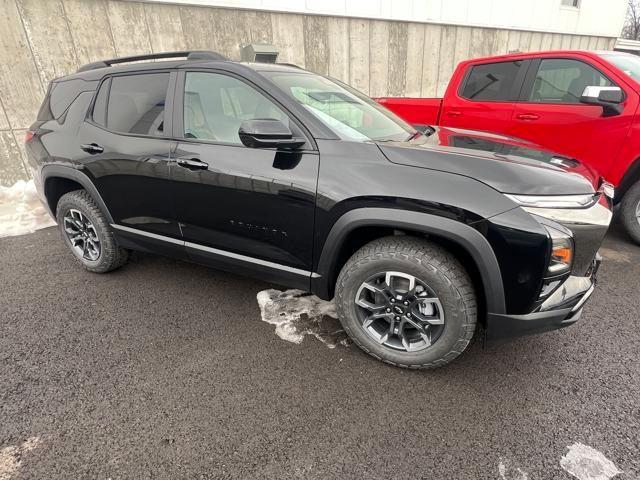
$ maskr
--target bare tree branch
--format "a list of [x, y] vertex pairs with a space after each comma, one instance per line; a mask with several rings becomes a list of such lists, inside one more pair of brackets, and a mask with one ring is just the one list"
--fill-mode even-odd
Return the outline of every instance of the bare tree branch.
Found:
[[624, 38], [634, 40], [640, 40], [640, 0], [628, 0], [628, 6], [625, 24], [623, 28], [621, 36]]

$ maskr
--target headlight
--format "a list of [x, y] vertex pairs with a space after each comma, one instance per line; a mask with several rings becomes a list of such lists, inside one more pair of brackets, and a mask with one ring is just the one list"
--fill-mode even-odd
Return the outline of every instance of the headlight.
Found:
[[573, 239], [564, 233], [549, 226], [545, 225], [544, 226], [548, 233], [552, 242], [551, 253], [547, 272], [549, 276], [556, 276], [570, 271], [572, 265], [574, 254], [574, 248]]
[[522, 195], [506, 194], [504, 195], [522, 207], [545, 208], [565, 208], [569, 209], [582, 208], [588, 208], [597, 202], [599, 196], [592, 194], [566, 195]]

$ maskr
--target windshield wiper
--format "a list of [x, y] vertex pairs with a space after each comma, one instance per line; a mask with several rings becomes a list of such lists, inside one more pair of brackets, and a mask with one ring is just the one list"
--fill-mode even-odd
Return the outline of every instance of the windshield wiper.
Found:
[[418, 130], [417, 130], [410, 134], [410, 136], [404, 141], [410, 141], [416, 138], [421, 135], [423, 134]]

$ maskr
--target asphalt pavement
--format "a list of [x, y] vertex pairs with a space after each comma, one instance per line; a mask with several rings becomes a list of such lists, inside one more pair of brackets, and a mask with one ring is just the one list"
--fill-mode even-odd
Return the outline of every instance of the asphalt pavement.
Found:
[[605, 241], [599, 286], [579, 323], [563, 330], [483, 347], [478, 340], [452, 365], [435, 371], [406, 371], [381, 364], [352, 346], [330, 347], [310, 335], [299, 345], [276, 336], [273, 325], [262, 321], [255, 294], [274, 285], [164, 258], [137, 254], [127, 266], [108, 275], [95, 275], [78, 267], [53, 227], [28, 235], [0, 239], [0, 479], [42, 478], [53, 479], [97, 478], [310, 479], [571, 479], [560, 460], [578, 443], [593, 448], [623, 472], [616, 479], [640, 479], [640, 319], [640, 247], [633, 245], [616, 226]]

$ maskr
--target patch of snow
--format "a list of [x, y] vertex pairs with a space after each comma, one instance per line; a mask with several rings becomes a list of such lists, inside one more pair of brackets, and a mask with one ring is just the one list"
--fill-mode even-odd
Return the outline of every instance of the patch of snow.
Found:
[[498, 471], [501, 480], [528, 480], [528, 474], [519, 467], [514, 468], [508, 460], [503, 460], [501, 459], [498, 465]]
[[257, 301], [260, 307], [262, 320], [276, 326], [275, 333], [282, 339], [293, 343], [300, 344], [306, 335], [312, 335], [330, 348], [334, 348], [339, 344], [348, 345], [349, 341], [337, 318], [334, 302], [323, 301], [310, 293], [295, 289], [283, 291], [269, 289], [257, 293]]
[[569, 449], [568, 453], [561, 458], [560, 463], [561, 467], [567, 472], [579, 480], [609, 480], [622, 472], [609, 460], [599, 451], [589, 446], [579, 443], [575, 443], [567, 448]]
[[32, 450], [37, 447], [40, 441], [38, 437], [31, 437], [19, 446], [11, 446], [3, 448], [0, 452], [0, 480], [10, 480], [17, 471], [22, 461], [22, 455]]
[[37, 194], [33, 180], [27, 181], [20, 180], [10, 187], [4, 187], [0, 186], [0, 237], [19, 235], [31, 233], [38, 229], [56, 225], [41, 202]]

